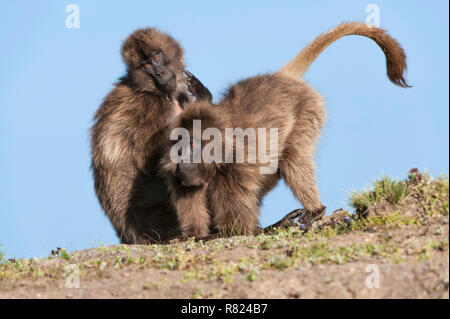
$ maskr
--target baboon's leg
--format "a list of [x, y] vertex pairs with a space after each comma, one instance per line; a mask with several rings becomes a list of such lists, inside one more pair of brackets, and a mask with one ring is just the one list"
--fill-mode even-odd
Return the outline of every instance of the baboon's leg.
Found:
[[315, 177], [315, 166], [313, 157], [318, 136], [325, 121], [326, 115], [322, 97], [311, 88], [309, 91], [310, 96], [304, 98], [297, 109], [296, 123], [285, 141], [282, 159], [280, 163], [280, 173], [297, 198], [302, 203], [310, 218], [316, 216], [319, 218], [324, 214], [324, 207], [321, 202]]
[[[308, 213], [309, 217], [314, 219], [322, 217], [324, 211], [324, 207], [321, 202], [315, 178], [315, 165], [313, 159], [312, 147], [310, 147], [316, 143], [303, 136], [295, 136], [295, 134], [289, 142], [293, 142], [293, 145], [288, 145], [289, 149], [286, 149], [285, 156], [280, 164], [280, 173], [297, 198], [302, 204], [305, 209]], [[300, 143], [295, 144], [295, 140]]]
[[206, 194], [205, 189], [199, 189], [184, 191], [181, 193], [172, 191], [172, 199], [175, 210], [176, 209], [178, 220], [180, 224], [182, 235], [189, 237], [205, 237], [209, 235], [210, 217], [206, 203]]

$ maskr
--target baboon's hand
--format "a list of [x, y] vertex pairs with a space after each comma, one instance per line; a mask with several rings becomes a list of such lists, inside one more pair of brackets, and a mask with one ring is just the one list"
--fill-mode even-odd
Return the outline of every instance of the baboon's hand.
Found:
[[196, 101], [204, 100], [210, 103], [212, 103], [212, 96], [209, 90], [191, 73], [189, 71], [185, 70], [186, 80], [189, 92], [195, 97]]
[[261, 230], [265, 231], [263, 232], [268, 232], [273, 230], [275, 228], [286, 228], [294, 225], [298, 218], [299, 218], [304, 214], [304, 210], [302, 209], [298, 209], [289, 213], [279, 221]]
[[276, 228], [286, 228], [295, 225], [295, 224], [300, 225], [306, 230], [311, 227], [312, 223], [322, 218], [326, 211], [326, 207], [324, 205], [319, 211], [313, 212], [308, 211], [304, 209], [297, 209], [293, 211], [288, 214], [278, 222], [263, 229], [264, 232], [269, 232]]

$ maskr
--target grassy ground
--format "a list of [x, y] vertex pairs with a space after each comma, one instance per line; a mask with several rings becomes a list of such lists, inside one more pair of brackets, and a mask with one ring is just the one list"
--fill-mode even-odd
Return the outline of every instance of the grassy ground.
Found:
[[[6, 260], [0, 254], [0, 298], [32, 297], [45, 298], [98, 298], [133, 297], [170, 298], [363, 298], [370, 297], [449, 298], [449, 181], [447, 177], [434, 178], [412, 170], [404, 181], [400, 181], [385, 177], [375, 181], [371, 189], [352, 193], [348, 202], [357, 210], [354, 214], [339, 210], [317, 222], [312, 229], [306, 231], [297, 226], [255, 236], [238, 236], [201, 242], [191, 240], [164, 245], [122, 245], [97, 247], [69, 254], [63, 249], [53, 251], [52, 256], [45, 259]], [[79, 289], [66, 287], [75, 286], [79, 277]]]

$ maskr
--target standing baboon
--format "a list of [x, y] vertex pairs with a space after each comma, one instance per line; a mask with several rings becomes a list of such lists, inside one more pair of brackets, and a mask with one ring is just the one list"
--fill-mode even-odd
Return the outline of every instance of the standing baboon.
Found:
[[[353, 34], [369, 37], [381, 47], [386, 56], [387, 74], [392, 82], [402, 87], [408, 87], [402, 73], [406, 68], [405, 54], [400, 45], [383, 30], [360, 23], [344, 23], [320, 36], [300, 52], [298, 56], [276, 73], [243, 80], [232, 86], [214, 109], [206, 102], [187, 104], [184, 112], [169, 126], [173, 129], [185, 128], [189, 134], [174, 133], [172, 137], [182, 136], [181, 140], [167, 146], [162, 161], [162, 170], [168, 181], [172, 202], [176, 210], [183, 234], [188, 236], [205, 237], [212, 231], [251, 234], [257, 230], [260, 204], [265, 194], [275, 186], [279, 178], [284, 179], [304, 208], [304, 218], [310, 222], [323, 216], [325, 209], [321, 202], [316, 184], [313, 157], [317, 139], [325, 121], [326, 115], [322, 96], [300, 79], [309, 66], [325, 48], [340, 37]], [[245, 130], [241, 137], [247, 137], [246, 142], [240, 144], [226, 131], [231, 128]], [[272, 131], [262, 136], [258, 128], [277, 128], [277, 139], [273, 140]], [[276, 160], [276, 168], [269, 173], [261, 174], [261, 169]], [[201, 120], [200, 135], [195, 136], [195, 120]], [[220, 151], [213, 147], [216, 138], [220, 141]], [[262, 148], [265, 155], [271, 154], [263, 161], [260, 157]], [[173, 160], [176, 154], [181, 155], [183, 161]], [[204, 156], [215, 155], [219, 156], [206, 161]], [[238, 163], [228, 163], [226, 159], [235, 158]], [[201, 145], [201, 139], [211, 141], [205, 145]], [[251, 162], [251, 153], [259, 155]], [[274, 147], [279, 151], [271, 155]], [[201, 161], [193, 159], [201, 155]], [[252, 138], [252, 132], [258, 132]]]
[[171, 37], [152, 28], [138, 30], [130, 35], [122, 45], [122, 56], [127, 68], [127, 74], [119, 80], [115, 87], [106, 97], [95, 116], [95, 123], [92, 129], [92, 165], [96, 192], [103, 209], [111, 221], [122, 243], [145, 243], [163, 240], [178, 234], [178, 223], [174, 212], [170, 207], [166, 182], [158, 175], [158, 166], [160, 159], [160, 149], [164, 129], [181, 111], [183, 104], [191, 99], [188, 89], [196, 95], [196, 100], [204, 99], [211, 101], [211, 93], [190, 73], [186, 81], [184, 76], [185, 68], [183, 51], [180, 45]]

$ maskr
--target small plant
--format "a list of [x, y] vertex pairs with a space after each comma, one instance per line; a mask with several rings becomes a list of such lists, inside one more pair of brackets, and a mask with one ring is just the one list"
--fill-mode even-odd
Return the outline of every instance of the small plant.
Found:
[[115, 268], [113, 269], [118, 269], [122, 268], [124, 262], [126, 262], [126, 259], [122, 257], [123, 258], [119, 257], [116, 257], [113, 267]]
[[201, 297], [203, 293], [203, 287], [199, 286], [198, 286], [194, 292], [191, 297], [193, 299], [197, 299], [201, 298]]
[[350, 194], [349, 205], [354, 208], [355, 208], [357, 213], [363, 213], [373, 204], [379, 203], [384, 200], [392, 204], [397, 204], [405, 197], [411, 192], [407, 184], [405, 183], [389, 177], [383, 177], [373, 182], [373, 188], [368, 190], [359, 192], [355, 191]]
[[260, 246], [260, 249], [263, 250], [269, 250], [271, 246], [270, 242], [268, 241], [270, 240], [264, 240]]
[[67, 249], [61, 249], [59, 252], [60, 257], [66, 260], [70, 260], [70, 258], [71, 258], [69, 254], [66, 250]]
[[278, 270], [284, 270], [288, 268], [292, 264], [292, 260], [281, 255], [275, 255], [269, 259], [268, 267], [274, 268]]
[[246, 278], [248, 281], [252, 282], [256, 280], [257, 278], [256, 273], [257, 272], [253, 270], [251, 271], [250, 271]]
[[0, 264], [4, 262], [5, 260], [4, 253], [2, 249], [2, 247], [0, 244]]

